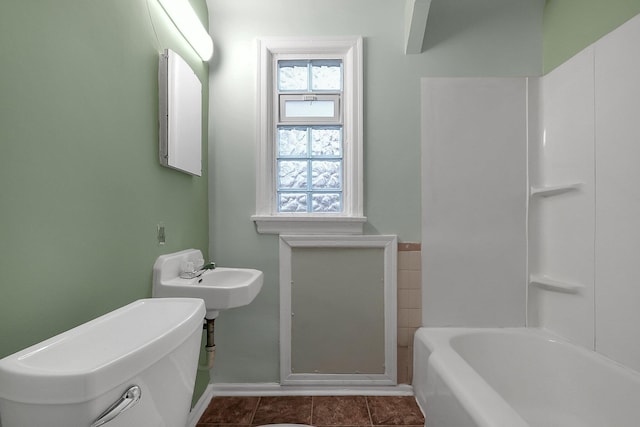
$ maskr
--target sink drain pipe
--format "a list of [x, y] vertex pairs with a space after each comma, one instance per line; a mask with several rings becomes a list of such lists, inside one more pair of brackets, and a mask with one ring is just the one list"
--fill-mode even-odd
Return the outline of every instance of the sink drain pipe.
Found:
[[210, 370], [213, 368], [213, 364], [215, 355], [215, 347], [214, 338], [215, 318], [213, 319], [205, 319], [205, 323], [202, 328], [206, 330], [206, 342], [205, 349], [207, 353], [207, 362], [205, 365], [201, 365], [200, 368], [204, 370]]

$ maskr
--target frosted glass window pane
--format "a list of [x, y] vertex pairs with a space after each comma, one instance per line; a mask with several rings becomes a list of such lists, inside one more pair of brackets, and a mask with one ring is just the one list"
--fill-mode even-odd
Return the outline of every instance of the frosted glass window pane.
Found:
[[307, 208], [308, 202], [307, 203], [308, 195], [305, 193], [280, 193], [278, 197], [278, 208], [279, 212], [307, 212]]
[[308, 185], [308, 163], [306, 160], [302, 161], [290, 161], [278, 161], [278, 189], [307, 189]]
[[338, 193], [313, 193], [312, 196], [312, 212], [324, 212], [328, 213], [337, 212], [341, 212], [341, 195]]
[[316, 59], [310, 60], [296, 59], [278, 61], [277, 77], [278, 99], [277, 125], [275, 138], [277, 210], [282, 213], [324, 212], [333, 213], [342, 213], [343, 138], [341, 120], [341, 92], [343, 88], [343, 80], [342, 59]]
[[306, 64], [292, 63], [284, 61], [279, 62], [279, 68], [278, 79], [279, 89], [284, 91], [291, 90], [299, 90], [306, 91], [308, 88], [308, 68]]
[[287, 100], [285, 103], [285, 117], [334, 117], [335, 111], [335, 102], [331, 100], [302, 101], [294, 100]]
[[319, 161], [315, 160], [311, 162], [312, 166], [312, 189], [337, 190], [341, 190], [341, 161]]
[[338, 91], [342, 89], [342, 70], [340, 64], [335, 65], [335, 64], [328, 65], [320, 64], [317, 65], [314, 63], [311, 68], [312, 72], [312, 90], [334, 90]]
[[313, 156], [325, 156], [340, 157], [342, 154], [342, 135], [341, 128], [311, 128], [311, 139], [312, 143], [311, 148], [311, 152]]
[[300, 128], [282, 127], [278, 129], [278, 155], [281, 156], [306, 157], [308, 152], [308, 128]]

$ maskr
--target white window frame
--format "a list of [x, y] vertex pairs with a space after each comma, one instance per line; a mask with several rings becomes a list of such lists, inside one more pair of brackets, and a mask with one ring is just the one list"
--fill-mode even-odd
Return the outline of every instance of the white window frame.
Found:
[[[366, 219], [363, 215], [363, 74], [362, 37], [284, 38], [262, 38], [257, 40], [258, 59], [257, 100], [256, 214], [252, 216], [259, 233], [270, 234], [361, 234]], [[276, 178], [275, 153], [276, 117], [278, 110], [278, 101], [275, 78], [277, 67], [277, 61], [283, 59], [343, 59], [343, 91], [341, 108], [343, 116], [343, 213], [278, 213], [276, 198]]]

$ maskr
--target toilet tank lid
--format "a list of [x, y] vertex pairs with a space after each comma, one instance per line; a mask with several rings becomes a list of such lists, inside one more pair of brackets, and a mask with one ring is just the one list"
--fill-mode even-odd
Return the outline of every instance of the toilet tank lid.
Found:
[[196, 331], [201, 329], [206, 311], [203, 300], [188, 298], [159, 298], [139, 300], [0, 360], [0, 398], [23, 403], [54, 404], [77, 403], [90, 400], [137, 375], [179, 346]]

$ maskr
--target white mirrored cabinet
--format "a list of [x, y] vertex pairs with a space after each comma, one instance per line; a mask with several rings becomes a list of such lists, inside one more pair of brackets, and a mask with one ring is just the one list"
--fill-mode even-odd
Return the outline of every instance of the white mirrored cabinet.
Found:
[[160, 163], [165, 166], [198, 176], [202, 176], [202, 84], [192, 69], [176, 52], [166, 49], [160, 56], [158, 77], [159, 81], [159, 151]]

